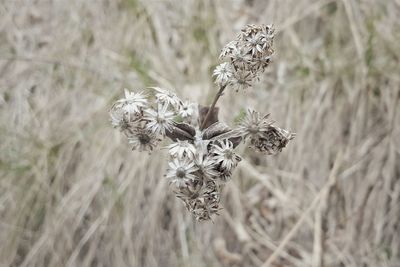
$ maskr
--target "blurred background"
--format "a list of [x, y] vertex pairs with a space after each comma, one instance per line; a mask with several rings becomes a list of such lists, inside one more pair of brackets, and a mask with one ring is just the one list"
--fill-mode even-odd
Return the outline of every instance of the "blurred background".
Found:
[[[264, 266], [351, 266], [400, 267], [400, 19], [400, 1], [357, 0], [220, 0], [161, 0], [0, 0], [0, 266]], [[249, 107], [271, 115], [277, 126], [296, 132], [297, 136], [279, 156], [264, 156], [241, 146], [238, 151], [244, 158], [223, 192], [221, 214], [211, 222], [196, 222], [175, 197], [163, 175], [166, 168], [166, 150], [159, 150], [151, 154], [132, 151], [123, 136], [110, 125], [108, 111], [113, 101], [123, 96], [123, 87], [136, 91], [155, 85], [175, 90], [182, 98], [205, 104], [210, 102], [216, 90], [211, 77], [212, 70], [218, 63], [219, 50], [247, 23], [273, 23], [277, 29], [273, 62], [259, 83], [245, 92], [227, 92], [219, 102], [221, 120], [232, 125], [237, 114]]]

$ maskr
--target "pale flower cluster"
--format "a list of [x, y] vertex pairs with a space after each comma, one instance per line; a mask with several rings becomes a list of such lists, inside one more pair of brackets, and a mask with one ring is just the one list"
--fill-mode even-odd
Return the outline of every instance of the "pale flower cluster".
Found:
[[160, 144], [161, 139], [168, 138], [173, 142], [167, 146], [169, 157], [168, 168], [165, 175], [173, 188], [178, 198], [182, 200], [189, 211], [194, 215], [197, 220], [210, 220], [214, 214], [218, 215], [221, 191], [225, 183], [229, 181], [235, 168], [242, 159], [234, 150], [242, 141], [249, 140], [251, 147], [268, 154], [275, 154], [281, 151], [286, 145], [293, 135], [275, 126], [267, 120], [268, 116], [261, 116], [258, 112], [250, 110], [237, 127], [233, 129], [221, 122], [216, 122], [207, 128], [200, 131], [199, 123], [191, 123], [200, 120], [193, 104], [181, 101], [173, 92], [158, 88], [152, 88], [154, 97], [150, 97], [151, 91], [147, 93], [142, 92], [136, 93], [125, 90], [125, 98], [116, 101], [110, 110], [111, 122], [114, 127], [120, 129], [126, 136], [133, 149], [141, 151], [152, 151]]
[[[241, 143], [247, 143], [257, 151], [270, 155], [280, 152], [295, 135], [285, 130], [277, 127], [268, 119], [269, 115], [263, 116], [250, 108], [237, 127], [232, 128], [218, 120], [217, 113], [212, 116], [204, 114], [204, 108], [195, 103], [188, 101], [182, 101], [174, 92], [157, 87], [153, 87], [146, 91], [135, 93], [125, 89], [125, 97], [115, 102], [110, 109], [111, 124], [125, 134], [129, 143], [133, 149], [141, 151], [152, 151], [161, 144], [163, 139], [168, 139], [172, 142], [163, 148], [168, 148], [168, 167], [165, 175], [177, 197], [182, 200], [187, 209], [192, 213], [198, 221], [209, 220], [220, 211], [220, 200], [222, 188], [231, 178], [233, 172], [241, 160], [235, 149]], [[222, 51], [221, 58], [229, 60], [218, 66], [214, 72], [216, 82], [222, 86], [232, 85], [243, 88], [249, 86], [269, 64], [269, 59], [272, 54], [273, 29], [269, 26], [248, 25], [242, 31], [236, 40], [228, 44]], [[211, 108], [206, 108], [206, 113], [210, 113]]]
[[270, 63], [271, 57], [274, 52], [273, 48], [274, 30], [271, 25], [247, 25], [239, 34], [235, 40], [228, 43], [222, 50], [219, 58], [226, 61], [216, 67], [213, 73], [215, 77], [215, 82], [220, 86], [225, 86], [229, 85], [238, 90], [245, 89], [252, 86], [253, 82], [258, 79], [260, 75]]
[[165, 136], [174, 132], [177, 124], [177, 117], [181, 118], [182, 122], [196, 119], [197, 115], [197, 111], [195, 105], [189, 102], [184, 102], [170, 91], [156, 87], [153, 88], [154, 102], [149, 102], [149, 95], [143, 92], [135, 93], [125, 89], [125, 98], [116, 101], [111, 108], [110, 113], [112, 125], [116, 128], [120, 129], [127, 137], [133, 149], [137, 149], [141, 151], [152, 151]]
[[[218, 139], [218, 135], [226, 132], [226, 126], [219, 122], [217, 122], [202, 132], [197, 127], [193, 140], [177, 141], [169, 146], [170, 161], [166, 176], [174, 187], [177, 195], [185, 204], [188, 210], [192, 212], [197, 220], [209, 220], [213, 214], [218, 214], [221, 190], [226, 181], [230, 178], [234, 169], [241, 159], [234, 151], [234, 144], [228, 139]], [[215, 137], [213, 141], [209, 139], [211, 136]]]

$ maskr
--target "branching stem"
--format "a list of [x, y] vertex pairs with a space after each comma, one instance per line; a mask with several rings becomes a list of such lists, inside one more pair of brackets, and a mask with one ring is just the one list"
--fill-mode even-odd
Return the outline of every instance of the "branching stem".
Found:
[[224, 89], [225, 91], [226, 85], [222, 85], [224, 86], [220, 86], [220, 88], [216, 95], [215, 96], [213, 101], [212, 104], [208, 110], [208, 111], [202, 122], [201, 127], [201, 129], [205, 129], [204, 128], [210, 116], [213, 111], [215, 106], [219, 99], [223, 94]]

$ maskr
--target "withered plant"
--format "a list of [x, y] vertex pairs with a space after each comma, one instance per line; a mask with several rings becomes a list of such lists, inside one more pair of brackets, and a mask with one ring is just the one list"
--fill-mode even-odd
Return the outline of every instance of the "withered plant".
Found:
[[156, 87], [137, 93], [125, 89], [125, 98], [116, 101], [111, 108], [110, 112], [112, 125], [120, 130], [127, 138], [133, 149], [141, 151], [153, 151], [166, 136], [173, 142], [168, 146], [169, 154], [169, 166], [165, 176], [169, 181], [177, 197], [183, 201], [187, 209], [194, 215], [197, 220], [210, 220], [213, 214], [218, 214], [222, 186], [231, 179], [232, 173], [237, 165], [241, 161], [241, 157], [235, 153], [235, 148], [241, 143], [246, 143], [256, 150], [271, 156], [279, 153], [295, 135], [276, 126], [269, 119], [269, 114], [263, 115], [249, 108], [246, 115], [237, 126], [233, 128], [218, 120], [218, 109], [216, 105], [220, 97], [231, 88], [237, 91], [242, 91], [252, 86], [268, 66], [274, 52], [273, 48], [274, 30], [271, 25], [248, 25], [241, 30], [236, 39], [228, 43], [221, 51], [220, 58], [224, 62], [217, 66], [213, 73], [218, 89], [211, 106], [203, 106], [187, 101], [182, 101], [174, 92]]

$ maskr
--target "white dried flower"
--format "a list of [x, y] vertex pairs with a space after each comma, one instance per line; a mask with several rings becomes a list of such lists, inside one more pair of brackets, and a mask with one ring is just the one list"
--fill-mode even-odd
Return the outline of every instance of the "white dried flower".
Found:
[[166, 131], [168, 131], [171, 129], [173, 121], [174, 113], [170, 111], [168, 111], [168, 104], [163, 104], [165, 105], [159, 105], [157, 111], [152, 109], [149, 109], [145, 110], [146, 116], [143, 118], [148, 121], [146, 127], [150, 130], [155, 134], [160, 134], [164, 136]]
[[238, 45], [238, 42], [235, 40], [234, 40], [225, 45], [221, 51], [219, 58], [222, 59], [223, 59], [232, 54], [233, 50], [237, 49]]
[[253, 138], [257, 138], [261, 136], [263, 132], [267, 130], [268, 126], [272, 124], [272, 122], [268, 120], [269, 114], [265, 115], [266, 116], [261, 116], [259, 112], [249, 109], [248, 110], [246, 114], [246, 115], [240, 123], [238, 129], [237, 129], [239, 133], [243, 138], [247, 138], [249, 137]]
[[245, 71], [238, 71], [236, 72], [235, 72], [230, 82], [236, 91], [243, 90], [244, 90], [252, 86], [252, 82], [254, 77], [251, 72]]
[[202, 153], [198, 153], [195, 158], [195, 163], [203, 177], [207, 178], [208, 179], [213, 179], [218, 176], [219, 173], [215, 170], [216, 166], [216, 162], [214, 159], [207, 155], [205, 155]]
[[259, 80], [259, 76], [269, 64], [273, 53], [273, 45], [274, 31], [271, 25], [251, 25], [244, 27], [236, 39], [225, 46], [221, 51], [220, 58], [226, 61], [216, 67], [212, 74], [220, 88], [211, 107], [202, 107], [188, 101], [181, 101], [175, 93], [158, 87], [154, 87], [155, 101], [149, 105], [145, 95], [141, 93], [133, 93], [125, 89], [125, 98], [117, 101], [110, 110], [111, 122], [113, 126], [123, 131], [134, 149], [152, 151], [160, 140], [159, 135], [170, 139], [174, 142], [168, 146], [170, 157], [169, 166], [165, 175], [175, 187], [175, 193], [185, 204], [188, 210], [194, 215], [197, 220], [210, 220], [212, 215], [218, 214], [221, 190], [224, 183], [231, 179], [233, 170], [241, 159], [233, 150], [243, 139], [250, 139], [250, 144], [257, 150], [271, 155], [281, 151], [295, 135], [273, 125], [268, 119], [268, 115], [262, 117], [258, 112], [249, 109], [246, 116], [240, 123], [238, 127], [234, 129], [218, 121], [218, 108], [214, 108], [218, 99], [222, 94], [226, 86], [231, 86], [237, 90], [242, 90], [252, 86], [254, 80]]
[[180, 159], [187, 158], [193, 160], [196, 153], [196, 148], [186, 140], [184, 141], [177, 140], [176, 142], [168, 146], [170, 155], [173, 157], [176, 157]]
[[269, 56], [265, 56], [267, 57], [259, 57], [254, 59], [252, 63], [252, 71], [255, 72], [255, 73], [264, 71], [266, 67], [270, 64], [271, 60], [271, 57]]
[[231, 60], [235, 70], [238, 71], [242, 70], [246, 70], [250, 68], [251, 63], [252, 59], [251, 55], [248, 52], [248, 48], [242, 46], [240, 47], [236, 47], [236, 48], [232, 50]]
[[232, 68], [230, 64], [231, 63], [225, 62], [217, 66], [213, 72], [213, 76], [216, 76], [216, 78], [215, 82], [220, 85], [226, 85], [233, 75]]
[[179, 109], [178, 114], [184, 119], [186, 119], [192, 117], [195, 113], [195, 104], [191, 102], [187, 101], [184, 102], [183, 101], [179, 107]]
[[194, 181], [199, 178], [194, 174], [198, 169], [195, 165], [193, 161], [190, 161], [186, 159], [180, 160], [176, 158], [169, 162], [169, 168], [167, 171], [166, 177], [170, 179], [171, 179], [171, 181], [175, 186], [180, 187], [184, 186], [187, 182]]
[[185, 185], [177, 188], [177, 191], [175, 191], [177, 197], [184, 201], [198, 197], [198, 194], [201, 190], [204, 184], [202, 180], [198, 179], [194, 180], [190, 180], [185, 183]]
[[267, 25], [261, 24], [263, 25], [248, 24], [242, 29], [240, 35], [239, 33], [238, 39], [242, 41], [246, 40], [246, 38], [260, 34], [262, 38], [268, 39], [268, 41], [272, 41], [272, 40], [274, 36], [274, 29], [272, 25]]
[[212, 153], [214, 154], [213, 158], [216, 162], [221, 164], [221, 168], [226, 171], [230, 171], [237, 166], [238, 162], [241, 161], [241, 157], [239, 156], [234, 152], [233, 143], [227, 139], [217, 142], [217, 144], [214, 144], [213, 147]]
[[[233, 85], [238, 90], [244, 89], [251, 86], [252, 81], [259, 78], [260, 73], [263, 72], [270, 62], [271, 56], [274, 52], [272, 47], [273, 43], [274, 33], [272, 26], [266, 25], [255, 25], [251, 24], [243, 28], [237, 39], [227, 44], [223, 49], [220, 56], [221, 59], [228, 59], [229, 63], [232, 67], [232, 77], [229, 77], [229, 84]], [[221, 83], [226, 82], [227, 78], [226, 76], [222, 76], [216, 83]]]
[[248, 36], [246, 39], [246, 45], [249, 49], [251, 52], [251, 54], [253, 57], [258, 55], [259, 54], [263, 53], [264, 49], [266, 45], [265, 38], [264, 39], [260, 32], [258, 32], [258, 33], [252, 36]]
[[128, 142], [133, 146], [132, 148], [133, 150], [146, 151], [151, 151], [156, 147], [158, 142], [160, 141], [153, 132], [145, 128], [136, 127], [130, 134], [128, 137]]
[[125, 94], [125, 98], [117, 101], [117, 106], [120, 107], [131, 116], [136, 116], [140, 115], [143, 109], [147, 107], [147, 101], [146, 97], [143, 92], [136, 93], [132, 92], [128, 92], [130, 91], [126, 89], [124, 89]]
[[168, 90], [157, 87], [151, 87], [158, 92], [155, 94], [157, 102], [164, 105], [167, 104], [171, 105], [175, 110], [179, 109], [179, 107], [182, 101], [179, 98], [176, 94]]
[[111, 109], [110, 111], [111, 123], [114, 128], [119, 128], [122, 132], [130, 127], [128, 116], [126, 116], [126, 112], [121, 108], [117, 108], [115, 104]]
[[270, 61], [270, 56], [274, 53], [272, 46], [273, 46], [274, 30], [271, 25], [247, 25], [242, 31], [241, 37], [239, 37], [242, 41], [244, 46], [248, 48], [252, 57], [251, 64], [253, 67], [257, 67], [252, 71], [264, 70], [264, 68], [268, 66]]

